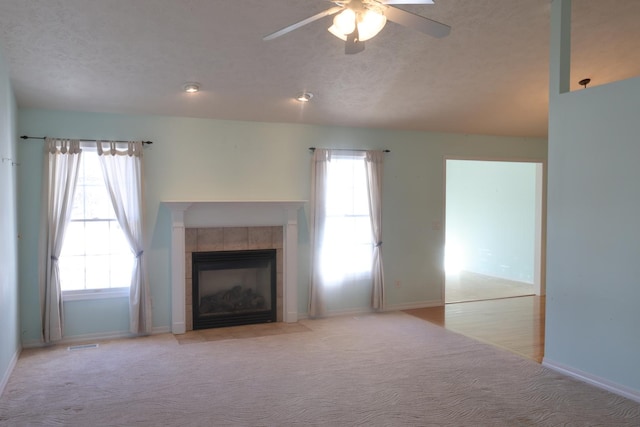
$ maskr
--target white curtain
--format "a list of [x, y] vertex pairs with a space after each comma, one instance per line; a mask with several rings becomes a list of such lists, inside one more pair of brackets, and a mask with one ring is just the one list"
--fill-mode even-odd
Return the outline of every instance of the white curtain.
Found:
[[143, 235], [143, 222], [142, 141], [123, 143], [104, 142], [98, 141], [96, 145], [106, 185], [112, 202], [116, 217], [135, 257], [131, 276], [129, 305], [130, 319], [130, 332], [137, 334], [150, 334], [152, 327], [150, 293], [147, 279], [145, 257], [143, 249], [144, 242]]
[[71, 215], [81, 153], [80, 145], [78, 140], [59, 140], [49, 138], [45, 139], [45, 151], [42, 192], [42, 213], [40, 243], [39, 277], [41, 300], [42, 328], [42, 337], [45, 343], [49, 343], [60, 340], [63, 335], [63, 312], [58, 258], [61, 252], [65, 231]]
[[384, 275], [382, 255], [382, 181], [384, 152], [380, 151], [366, 151], [365, 162], [367, 177], [368, 198], [374, 244], [372, 271], [373, 286], [372, 293], [372, 308], [382, 311], [384, 308]]
[[311, 318], [322, 316], [325, 312], [324, 290], [324, 286], [321, 268], [322, 241], [324, 233], [326, 221], [326, 189], [328, 164], [331, 154], [329, 150], [323, 149], [315, 149], [313, 156], [312, 163], [310, 217], [311, 249], [311, 270], [310, 293], [308, 313]]

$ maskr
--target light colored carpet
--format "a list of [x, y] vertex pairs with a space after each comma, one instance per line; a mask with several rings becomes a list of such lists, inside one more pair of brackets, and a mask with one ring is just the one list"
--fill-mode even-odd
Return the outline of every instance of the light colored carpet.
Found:
[[507, 426], [640, 426], [640, 404], [625, 399], [557, 374], [532, 361], [454, 333], [404, 313], [392, 313], [302, 321], [301, 332], [225, 340], [197, 342], [181, 346], [174, 336], [168, 334], [136, 339], [102, 342], [97, 349], [70, 352], [64, 347], [24, 351], [0, 401], [0, 425], [128, 426]]

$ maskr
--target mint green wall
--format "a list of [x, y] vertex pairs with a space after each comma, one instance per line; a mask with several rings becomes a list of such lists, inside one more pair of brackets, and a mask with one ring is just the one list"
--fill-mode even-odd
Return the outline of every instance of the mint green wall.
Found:
[[637, 116], [640, 109], [640, 77], [554, 97], [552, 101], [549, 136], [547, 284], [547, 319], [545, 359], [564, 364], [640, 391], [640, 335], [637, 330], [640, 323], [640, 227], [638, 223], [640, 216], [640, 122]]
[[[38, 343], [41, 339], [40, 295], [38, 284], [38, 245], [40, 221], [40, 194], [42, 174], [42, 155], [43, 147], [42, 143], [31, 143], [20, 141], [18, 145], [18, 151], [21, 161], [21, 165], [18, 171], [18, 207], [20, 240], [18, 257], [20, 278], [20, 319], [23, 344]], [[21, 114], [19, 110], [18, 115], [19, 120]]]
[[637, 164], [640, 159], [640, 77], [573, 92], [566, 92], [570, 38], [561, 34], [569, 28], [571, 1], [554, 0], [552, 11], [548, 185], [547, 236], [547, 296], [545, 350], [544, 363], [563, 367], [580, 375], [595, 378], [601, 384], [612, 384], [617, 390], [626, 389], [630, 395], [640, 399], [640, 335], [637, 330], [640, 323], [640, 261], [640, 169]]
[[[100, 114], [34, 110], [19, 110], [19, 130], [21, 134], [112, 139], [150, 139], [155, 143], [145, 149], [147, 253], [152, 292], [154, 327], [167, 328], [170, 324], [170, 214], [159, 205], [162, 200], [269, 200], [309, 200], [311, 147], [389, 148], [393, 151], [385, 157], [383, 232], [387, 301], [390, 308], [440, 303], [443, 277], [443, 231], [431, 230], [432, 221], [444, 221], [444, 156], [476, 156], [521, 157], [541, 160], [546, 158], [546, 139], [537, 139], [476, 136], [286, 124], [245, 122], [169, 117]], [[22, 160], [20, 214], [25, 220], [21, 232], [25, 234], [21, 254], [22, 285], [25, 289], [23, 320], [24, 333], [28, 340], [35, 339], [39, 317], [29, 308], [37, 304], [37, 278], [28, 261], [36, 252], [42, 142], [30, 141], [19, 144]], [[114, 324], [106, 325], [100, 320], [122, 310], [123, 301], [113, 301], [86, 315], [80, 313], [83, 302], [68, 303], [65, 329], [78, 335], [113, 332]], [[299, 311], [306, 314], [307, 306], [309, 238], [306, 219], [308, 208], [300, 219], [299, 294]], [[367, 290], [355, 290], [328, 302], [331, 312], [357, 311], [368, 308], [370, 296]], [[399, 289], [392, 285], [397, 279], [402, 283]], [[124, 318], [121, 330], [127, 330]]]
[[18, 285], [17, 242], [18, 236], [16, 191], [17, 170], [20, 166], [11, 164], [18, 161], [18, 154], [16, 150], [16, 114], [17, 110], [13, 93], [10, 83], [8, 66], [3, 57], [2, 47], [0, 47], [0, 219], [0, 394], [7, 378], [12, 364], [15, 360], [20, 349], [20, 333], [18, 313], [19, 305]]
[[535, 219], [536, 196], [536, 164], [519, 162], [464, 160], [449, 159], [447, 163], [446, 174], [446, 234], [447, 244], [457, 242], [463, 250], [466, 261], [463, 270], [534, 284]]

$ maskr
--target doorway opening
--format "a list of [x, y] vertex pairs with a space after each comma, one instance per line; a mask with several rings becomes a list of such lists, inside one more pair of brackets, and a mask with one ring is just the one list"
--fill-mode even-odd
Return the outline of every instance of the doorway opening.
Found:
[[445, 243], [445, 270], [444, 303], [450, 303], [513, 297], [529, 295], [544, 295], [543, 270], [543, 164], [536, 162], [494, 160], [446, 159]]

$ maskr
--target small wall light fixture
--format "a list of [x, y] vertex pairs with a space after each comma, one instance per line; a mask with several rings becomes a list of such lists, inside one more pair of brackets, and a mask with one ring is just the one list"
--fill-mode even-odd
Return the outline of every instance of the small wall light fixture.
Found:
[[313, 97], [313, 93], [307, 92], [303, 92], [296, 96], [296, 100], [297, 100], [300, 102], [309, 102]]
[[200, 84], [195, 82], [187, 82], [189, 83], [185, 83], [183, 87], [183, 90], [188, 93], [195, 93], [199, 91], [200, 89]]
[[590, 78], [587, 78], [580, 80], [578, 83], [586, 89], [587, 85], [591, 82], [591, 80]]

